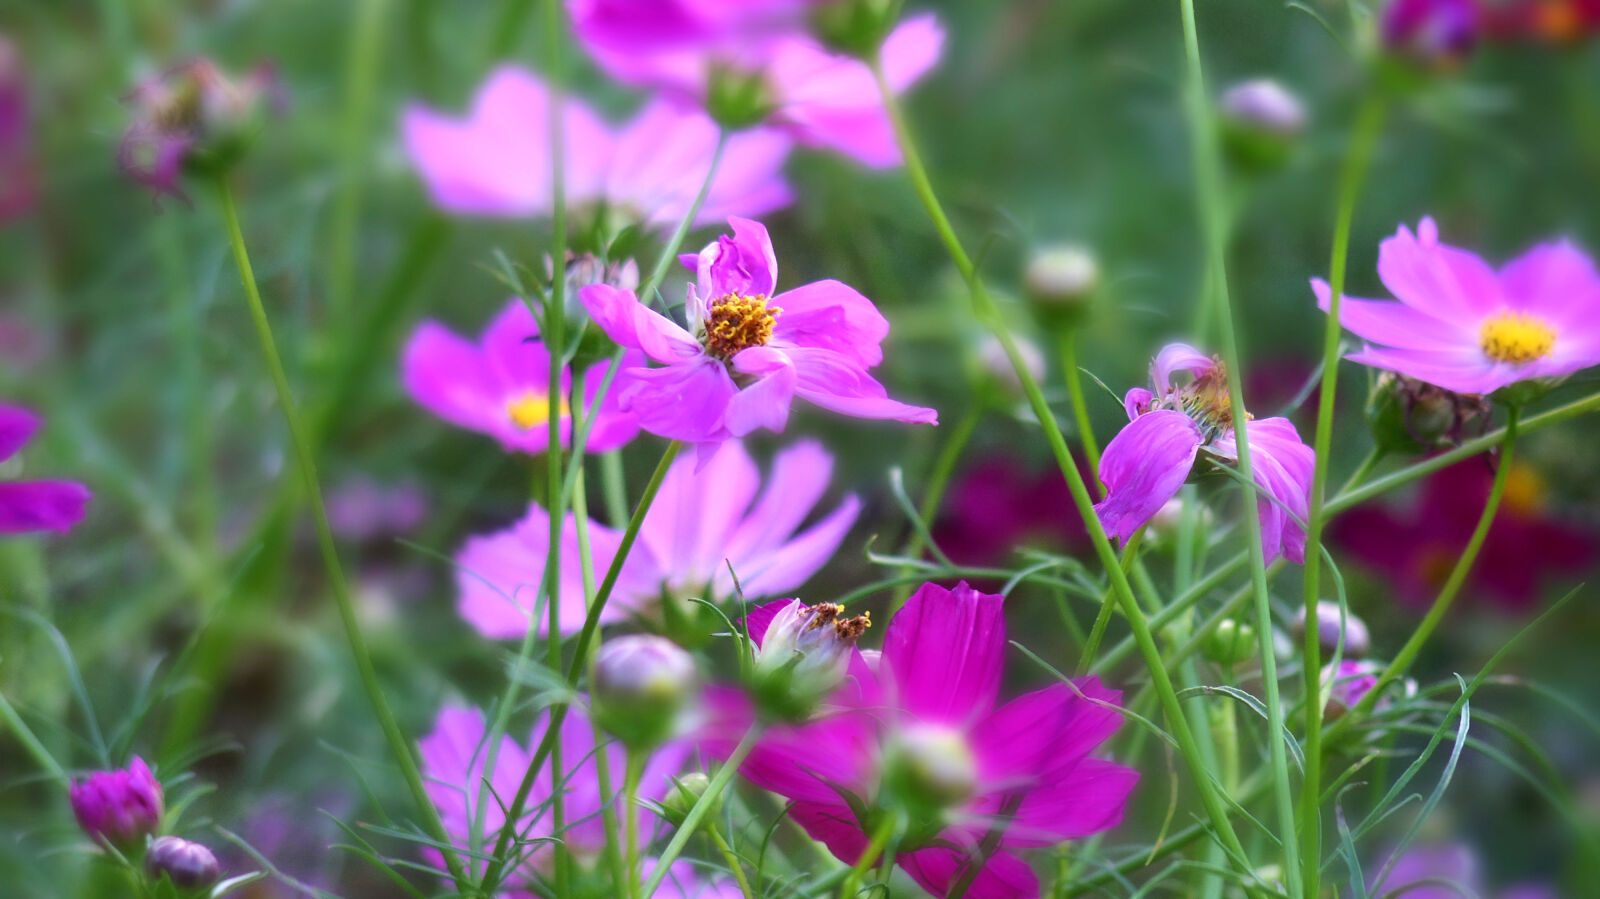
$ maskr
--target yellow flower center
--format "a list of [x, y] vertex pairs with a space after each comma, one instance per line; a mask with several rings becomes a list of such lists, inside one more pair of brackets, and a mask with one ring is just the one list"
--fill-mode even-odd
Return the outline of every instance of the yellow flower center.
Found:
[[1544, 504], [1545, 486], [1541, 477], [1533, 467], [1514, 462], [1512, 469], [1508, 472], [1503, 495], [1503, 502], [1506, 508], [1526, 516], [1534, 516], [1540, 512]]
[[1480, 333], [1480, 346], [1485, 355], [1496, 361], [1517, 364], [1524, 364], [1549, 355], [1556, 341], [1556, 331], [1543, 320], [1529, 313], [1505, 311], [1490, 317], [1483, 323]]
[[[524, 430], [529, 430], [548, 424], [549, 420], [549, 394], [537, 391], [528, 391], [509, 400], [506, 406], [507, 413], [515, 425]], [[559, 404], [559, 413], [563, 418], [571, 414], [567, 399], [563, 397]]]
[[710, 307], [704, 342], [708, 352], [724, 360], [730, 359], [740, 351], [752, 347], [765, 345], [771, 338], [777, 315], [784, 311], [778, 306], [768, 306], [767, 296], [760, 294], [752, 295], [728, 294], [714, 302]]

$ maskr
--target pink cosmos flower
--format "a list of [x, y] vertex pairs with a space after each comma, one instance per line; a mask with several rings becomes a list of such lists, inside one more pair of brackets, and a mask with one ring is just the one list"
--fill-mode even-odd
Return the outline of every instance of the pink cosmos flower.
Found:
[[1385, 47], [1423, 63], [1448, 67], [1458, 65], [1466, 59], [1478, 41], [1485, 27], [1486, 7], [1482, 0], [1390, 0], [1379, 16], [1379, 33]]
[[[952, 484], [947, 501], [932, 534], [939, 547], [958, 564], [977, 566], [1005, 566], [1020, 546], [1039, 546], [1071, 554], [1088, 546], [1087, 532], [1079, 515], [1073, 510], [1071, 495], [1057, 467], [1038, 468], [1009, 453], [997, 453], [978, 460]], [[1091, 476], [1086, 470], [1081, 470], [1086, 479]]]
[[[448, 422], [495, 437], [509, 451], [544, 453], [548, 443], [550, 356], [539, 339], [538, 323], [520, 298], [512, 298], [474, 345], [435, 321], [424, 322], [411, 337], [403, 353], [402, 374], [406, 389], [418, 403]], [[612, 390], [596, 410], [594, 400], [610, 362], [602, 361], [586, 370], [584, 380], [586, 415], [594, 417], [587, 448], [597, 453], [623, 446], [638, 432], [635, 418], [620, 409], [616, 390]], [[570, 372], [564, 372], [560, 386], [563, 447], [570, 441]], [[623, 361], [624, 367], [643, 363], [636, 353]]]
[[698, 254], [680, 257], [699, 277], [689, 288], [686, 309], [688, 330], [643, 304], [633, 292], [601, 284], [584, 288], [579, 296], [596, 324], [620, 346], [641, 351], [664, 367], [631, 369], [619, 377], [620, 408], [638, 416], [641, 427], [655, 434], [692, 443], [709, 444], [764, 428], [781, 432], [787, 423], [791, 402], [796, 395], [828, 410], [858, 417], [936, 424], [937, 411], [894, 401], [867, 370], [883, 361], [880, 346], [890, 327], [867, 297], [836, 280], [817, 281], [774, 296], [778, 264], [766, 228], [755, 220], [729, 218], [733, 236], [721, 236]]
[[[716, 92], [749, 93], [748, 104], [766, 112], [765, 122], [786, 131], [802, 144], [838, 151], [874, 168], [899, 165], [901, 157], [873, 75], [865, 62], [827, 50], [805, 30], [798, 15], [808, 4], [791, 0], [569, 0], [568, 7], [579, 39], [602, 69], [624, 83], [663, 89], [671, 96], [694, 103], [714, 103]], [[944, 35], [933, 15], [922, 15], [902, 23], [886, 38], [881, 51], [888, 82], [897, 94], [909, 88], [938, 61]]]
[[142, 759], [135, 756], [125, 770], [98, 771], [83, 780], [74, 779], [69, 786], [69, 799], [80, 828], [95, 841], [103, 840], [126, 851], [136, 846], [142, 847], [144, 838], [159, 829], [164, 809], [162, 786]]
[[[732, 566], [746, 597], [769, 597], [797, 588], [829, 560], [858, 516], [860, 501], [852, 494], [810, 528], [799, 530], [830, 484], [834, 458], [813, 441], [804, 441], [777, 454], [764, 487], [758, 468], [739, 441], [724, 442], [699, 472], [693, 458], [682, 457], [670, 467], [601, 617], [603, 623], [656, 612], [665, 598], [733, 596]], [[507, 531], [469, 539], [457, 556], [458, 613], [490, 639], [523, 637], [548, 557], [549, 513], [534, 504], [525, 518]], [[586, 615], [575, 519], [569, 517], [563, 539], [560, 593], [561, 629], [578, 631]], [[590, 538], [595, 570], [602, 573], [610, 566], [621, 540], [621, 531], [591, 523]], [[541, 616], [541, 634], [548, 622]]]
[[[1600, 277], [1589, 257], [1566, 240], [1540, 244], [1495, 272], [1480, 256], [1439, 242], [1435, 221], [1424, 217], [1415, 236], [1404, 226], [1380, 244], [1379, 276], [1400, 302], [1342, 298], [1340, 324], [1372, 344], [1346, 358], [1375, 367], [1395, 371], [1458, 393], [1488, 393], [1513, 383], [1534, 378], [1559, 378], [1600, 362]], [[1311, 283], [1323, 310], [1329, 308], [1330, 287], [1318, 278]]]
[[[15, 534], [42, 531], [65, 533], [82, 518], [91, 493], [84, 485], [75, 482], [53, 481], [0, 482], [0, 534]], [[0, 463], [14, 456], [31, 437], [42, 421], [27, 409], [0, 403]]]
[[[1237, 453], [1229, 392], [1223, 365], [1188, 345], [1175, 343], [1163, 348], [1151, 365], [1152, 389], [1134, 388], [1125, 395], [1125, 406], [1131, 421], [1107, 446], [1101, 460], [1100, 477], [1107, 489], [1106, 498], [1094, 506], [1107, 532], [1126, 540], [1176, 495], [1203, 454], [1214, 463], [1236, 463]], [[1293, 424], [1281, 417], [1246, 422], [1258, 499], [1263, 548], [1268, 564], [1281, 555], [1303, 564], [1306, 519], [1315, 452], [1301, 441]], [[1192, 379], [1177, 385], [1172, 377], [1186, 371]]]
[[[455, 214], [530, 218], [552, 211], [551, 139], [549, 132], [549, 92], [544, 82], [523, 68], [504, 66], [492, 73], [479, 89], [469, 116], [458, 120], [413, 103], [401, 119], [406, 149], [437, 206]], [[706, 115], [659, 100], [648, 103], [627, 125], [613, 129], [582, 102], [567, 99], [563, 119], [565, 202], [574, 206], [602, 202], [652, 226], [675, 225], [688, 211], [710, 169], [719, 129]], [[772, 129], [758, 129], [731, 136], [696, 223], [718, 222], [730, 215], [759, 215], [790, 204], [794, 194], [780, 172], [791, 146], [790, 139]]]
[[[1138, 772], [1089, 755], [1120, 725], [1119, 694], [1092, 677], [1053, 685], [997, 706], [1006, 642], [1001, 596], [979, 593], [963, 583], [952, 590], [925, 584], [889, 623], [881, 655], [870, 664], [861, 652], [853, 653], [850, 676], [831, 700], [840, 710], [803, 725], [770, 727], [739, 771], [754, 784], [792, 799], [790, 815], [845, 863], [857, 861], [889, 803], [909, 800], [913, 806], [936, 795], [942, 807], [913, 816], [896, 860], [924, 889], [939, 897], [962, 875], [972, 853], [996, 823], [1004, 825], [998, 848], [974, 880], [967, 895], [987, 899], [1038, 895], [1036, 875], [1013, 850], [1050, 845], [1104, 831], [1119, 824]], [[702, 743], [712, 753], [725, 758], [754, 718], [750, 703], [741, 691], [719, 687], [707, 695], [715, 714]], [[783, 601], [759, 608], [748, 617], [751, 636], [759, 643]]]

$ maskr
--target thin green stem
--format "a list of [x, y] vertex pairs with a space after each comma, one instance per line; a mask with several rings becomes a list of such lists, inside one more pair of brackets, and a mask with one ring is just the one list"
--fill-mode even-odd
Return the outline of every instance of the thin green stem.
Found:
[[1104, 488], [1098, 477], [1100, 453], [1089, 416], [1077, 360], [1077, 328], [1065, 328], [1060, 335], [1061, 355], [1063, 374], [1072, 404], [1075, 421], [1093, 480], [1093, 484], [1097, 496], [1104, 498]]
[[706, 789], [690, 809], [656, 862], [655, 866], [640, 895], [647, 897], [653, 896], [687, 842], [725, 790], [739, 767], [755, 746], [761, 734], [761, 726], [755, 725], [749, 729], [719, 770], [711, 779]]
[[625, 772], [623, 811], [625, 818], [625, 884], [618, 885], [618, 889], [635, 898], [642, 895], [639, 890], [639, 824], [638, 789], [647, 755], [630, 748], [627, 752]]
[[[411, 793], [428, 834], [444, 848], [451, 844], [437, 811], [427, 794], [413, 754], [389, 707], [362, 634], [351, 593], [342, 570], [316, 472], [315, 459], [274, 340], [249, 259], [232, 192], [226, 181], [219, 180], [218, 186], [223, 215], [259, 342], [288, 428], [313, 515], [318, 542], [338, 610], [364, 690], [393, 756]], [[451, 876], [459, 885], [470, 883], [453, 849], [444, 849], [442, 853]]]
[[[1335, 411], [1341, 328], [1339, 315], [1345, 282], [1351, 227], [1355, 206], [1382, 128], [1386, 105], [1380, 93], [1369, 92], [1360, 109], [1341, 176], [1329, 274], [1331, 294], [1324, 336], [1323, 363], [1314, 446], [1314, 466], [1307, 517], [1304, 577], [1304, 607], [1309, 620], [1315, 620], [1315, 610], [1320, 599], [1321, 539], [1326, 520], [1325, 495]], [[1320, 631], [1315, 627], [1306, 627], [1303, 644], [1303, 684], [1305, 712], [1303, 750], [1305, 761], [1298, 822], [1304, 894], [1314, 897], [1319, 894], [1321, 865], [1321, 808], [1318, 795], [1322, 778], [1322, 703], [1312, 699], [1321, 696]], [[1375, 462], [1379, 455], [1376, 450], [1368, 457]]]
[[1375, 446], [1351, 474], [1337, 492], [1336, 496], [1346, 494], [1366, 481], [1376, 469], [1386, 455], [1381, 448]]
[[[930, 470], [923, 502], [918, 511], [924, 522], [931, 525], [942, 503], [944, 494], [962, 451], [968, 443], [981, 419], [982, 406], [973, 406], [957, 423]], [[919, 559], [925, 546], [921, 529], [914, 529], [905, 552], [907, 559]], [[910, 583], [897, 590], [891, 604], [891, 615], [903, 605], [910, 593]], [[903, 565], [900, 570], [901, 575], [909, 574], [909, 567]]]
[[862, 877], [878, 860], [899, 827], [898, 814], [884, 815], [873, 832], [866, 848], [849, 871], [839, 893], [840, 899], [851, 899], [858, 894]]
[[70, 786], [70, 779], [63, 769], [40, 740], [36, 737], [4, 695], [0, 692], [0, 720], [3, 720], [14, 737], [45, 771], [63, 788]]
[[713, 844], [724, 859], [734, 877], [745, 899], [756, 899], [757, 894], [748, 880], [743, 867], [743, 863], [716, 826], [705, 828]]
[[382, 25], [386, 0], [363, 0], [357, 8], [348, 47], [339, 148], [340, 172], [332, 225], [328, 301], [335, 318], [340, 317], [350, 306], [355, 266], [355, 246], [357, 238], [365, 156], [363, 144], [367, 132], [380, 64]]
[[[1089, 672], [1093, 666], [1098, 649], [1109, 623], [1116, 601], [1116, 591], [1109, 586], [1101, 601], [1100, 607], [1082, 651], [1077, 669], [1077, 675], [1081, 676]], [[1119, 565], [1125, 576], [1129, 572], [1145, 533], [1145, 528], [1141, 527], [1129, 539], [1125, 545], [1120, 558]]]

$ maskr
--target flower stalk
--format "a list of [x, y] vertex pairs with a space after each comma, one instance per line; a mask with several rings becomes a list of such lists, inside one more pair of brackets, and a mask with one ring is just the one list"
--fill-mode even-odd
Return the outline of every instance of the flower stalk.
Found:
[[745, 734], [689, 811], [657, 861], [650, 877], [638, 895], [652, 897], [668, 873], [671, 866], [705, 817], [717, 803], [741, 764], [754, 748], [762, 732], [760, 725], [753, 725]]

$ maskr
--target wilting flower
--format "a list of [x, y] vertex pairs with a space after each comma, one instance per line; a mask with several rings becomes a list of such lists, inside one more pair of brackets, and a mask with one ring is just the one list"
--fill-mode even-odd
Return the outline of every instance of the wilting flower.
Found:
[[[547, 214], [553, 208], [549, 92], [543, 81], [524, 69], [507, 65], [493, 72], [480, 88], [466, 119], [446, 117], [418, 104], [408, 107], [402, 121], [406, 149], [438, 207], [458, 214], [521, 217]], [[683, 109], [663, 100], [652, 101], [621, 129], [608, 125], [582, 102], [567, 98], [563, 116], [563, 180], [567, 205], [603, 204], [635, 220], [658, 226], [675, 224], [687, 214], [710, 169], [718, 138], [718, 127], [701, 112]], [[768, 128], [731, 135], [696, 223], [718, 222], [730, 215], [759, 215], [787, 206], [794, 196], [780, 172], [791, 146], [790, 139]]]
[[[1435, 221], [1424, 217], [1415, 236], [1404, 226], [1380, 245], [1378, 272], [1399, 303], [1343, 297], [1340, 310], [1341, 325], [1372, 343], [1347, 359], [1397, 372], [1458, 393], [1487, 393], [1517, 382], [1539, 378], [1558, 378], [1600, 362], [1600, 277], [1589, 257], [1566, 240], [1538, 245], [1495, 272], [1480, 256], [1439, 242]], [[1311, 284], [1324, 311], [1330, 306], [1331, 292], [1326, 283], [1317, 278]]]
[[[761, 121], [785, 131], [802, 144], [836, 150], [874, 168], [899, 165], [901, 157], [872, 72], [864, 62], [829, 50], [805, 31], [796, 14], [806, 5], [788, 0], [697, 2], [646, 0], [569, 0], [568, 5], [578, 39], [603, 70], [627, 84], [660, 88], [677, 99], [702, 104], [721, 122], [738, 127]], [[890, 89], [902, 93], [935, 64], [941, 50], [943, 33], [932, 15], [908, 19], [887, 36], [880, 51]]]
[[[1417, 495], [1402, 504], [1362, 506], [1342, 514], [1330, 522], [1329, 538], [1355, 560], [1381, 575], [1401, 600], [1419, 608], [1431, 602], [1461, 555], [1491, 490], [1494, 472], [1480, 458], [1451, 465], [1425, 478]], [[1525, 611], [1539, 599], [1542, 587], [1557, 579], [1584, 577], [1600, 554], [1600, 535], [1592, 528], [1562, 519], [1551, 510], [1546, 486], [1536, 470], [1526, 463], [1514, 461], [1500, 507], [1466, 583], [1466, 593], [1489, 598], [1508, 611]]]
[[[64, 534], [83, 517], [85, 507], [91, 495], [89, 490], [80, 483], [57, 481], [33, 481], [29, 482], [0, 482], [0, 534], [14, 534], [48, 530]], [[0, 404], [0, 463], [14, 456], [31, 437], [42, 421], [31, 412], [20, 407]]]
[[[549, 439], [550, 357], [539, 337], [538, 324], [522, 299], [512, 298], [474, 345], [435, 321], [424, 322], [410, 338], [404, 352], [402, 365], [404, 385], [418, 403], [449, 422], [496, 437], [507, 450], [542, 454]], [[620, 410], [616, 390], [611, 390], [596, 410], [594, 400], [610, 362], [605, 360], [586, 369], [584, 380], [586, 415], [593, 417], [587, 448], [598, 453], [622, 446], [638, 432], [634, 417]], [[571, 374], [564, 370], [559, 390], [563, 447], [571, 438], [570, 404]], [[622, 362], [625, 367], [642, 362], [633, 354]]]
[[[1238, 461], [1230, 397], [1223, 365], [1188, 345], [1175, 343], [1163, 348], [1151, 365], [1152, 390], [1134, 388], [1125, 395], [1125, 406], [1131, 421], [1107, 446], [1101, 460], [1100, 477], [1107, 489], [1106, 498], [1094, 506], [1107, 532], [1125, 540], [1153, 517], [1188, 478], [1201, 454], [1220, 464]], [[1283, 418], [1249, 419], [1244, 426], [1250, 446], [1254, 481], [1259, 492], [1258, 505], [1264, 554], [1269, 563], [1282, 554], [1298, 563], [1303, 562], [1306, 515], [1315, 453], [1301, 441], [1292, 423]], [[1172, 377], [1184, 371], [1193, 377], [1185, 384], [1175, 384]]]
[[173, 885], [187, 890], [204, 889], [214, 884], [220, 876], [221, 870], [219, 863], [212, 851], [204, 845], [174, 836], [164, 836], [153, 841], [145, 858], [146, 871], [152, 879], [158, 880], [164, 877], [170, 880]]
[[144, 838], [159, 829], [164, 808], [162, 787], [144, 761], [136, 755], [126, 769], [95, 772], [85, 779], [73, 781], [69, 788], [69, 799], [80, 828], [94, 840], [103, 840], [124, 851], [142, 846]]
[[579, 294], [596, 324], [622, 347], [640, 350], [664, 367], [631, 369], [619, 377], [620, 408], [636, 415], [642, 428], [665, 437], [703, 444], [746, 435], [760, 428], [782, 432], [796, 394], [825, 409], [858, 417], [936, 424], [937, 412], [889, 399], [885, 388], [866, 371], [882, 362], [881, 343], [888, 333], [888, 322], [865, 296], [838, 281], [824, 279], [776, 295], [777, 261], [767, 230], [758, 221], [730, 217], [733, 236], [721, 236], [698, 254], [681, 257], [698, 275], [697, 284], [690, 285], [686, 306], [688, 330], [643, 304], [633, 292], [606, 285], [590, 285]]
[[15, 47], [4, 35], [0, 35], [0, 223], [11, 221], [27, 213], [34, 205], [37, 189], [37, 178], [32, 140], [32, 119], [29, 108], [27, 81], [23, 63]]
[[207, 59], [198, 58], [172, 67], [137, 86], [124, 98], [134, 115], [118, 146], [118, 164], [127, 175], [158, 193], [185, 198], [178, 181], [185, 170], [219, 175], [241, 157], [259, 124], [263, 106], [268, 103], [281, 108], [283, 101], [277, 80], [270, 66], [258, 66], [242, 80], [232, 80]]
[[[1013, 851], [1087, 836], [1118, 825], [1138, 772], [1089, 755], [1119, 727], [1118, 694], [1092, 677], [1051, 686], [996, 707], [1007, 646], [1001, 596], [978, 593], [963, 584], [951, 591], [929, 583], [915, 594], [889, 624], [883, 650], [873, 666], [858, 651], [849, 661], [849, 675], [829, 702], [840, 709], [801, 726], [774, 726], [764, 734], [739, 771], [758, 786], [791, 798], [790, 815], [845, 863], [856, 862], [885, 814], [911, 813], [895, 860], [932, 895], [945, 895], [995, 824], [1002, 830], [997, 849], [976, 877], [968, 895], [978, 897], [1037, 895], [1034, 872]], [[702, 745], [725, 758], [756, 714], [741, 691], [721, 688], [711, 695], [719, 714]], [[758, 643], [769, 632], [770, 606], [751, 615], [749, 629]]]
[[1426, 65], [1448, 67], [1460, 64], [1474, 48], [1484, 29], [1484, 15], [1479, 0], [1390, 0], [1381, 13], [1378, 24], [1380, 38], [1384, 46], [1391, 51]]
[[[698, 472], [693, 458], [680, 458], [671, 466], [641, 526], [638, 542], [629, 554], [600, 621], [609, 622], [640, 614], [660, 618], [663, 605], [690, 597], [731, 598], [735, 575], [746, 598], [777, 596], [798, 587], [830, 559], [857, 516], [861, 504], [853, 494], [809, 529], [799, 530], [831, 481], [833, 458], [820, 445], [806, 440], [777, 454], [764, 487], [758, 467], [738, 441], [725, 442]], [[535, 504], [524, 519], [509, 530], [470, 539], [457, 556], [460, 615], [482, 633], [494, 639], [523, 637], [546, 563], [550, 526], [547, 512]], [[561, 629], [577, 630], [585, 618], [585, 606], [575, 520], [569, 516], [564, 533], [559, 592]], [[607, 570], [620, 544], [621, 530], [590, 524], [590, 540], [595, 571]]]

